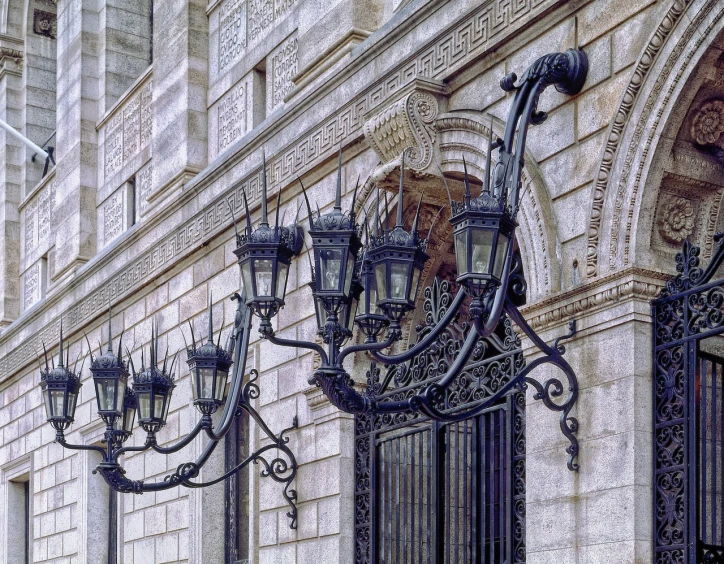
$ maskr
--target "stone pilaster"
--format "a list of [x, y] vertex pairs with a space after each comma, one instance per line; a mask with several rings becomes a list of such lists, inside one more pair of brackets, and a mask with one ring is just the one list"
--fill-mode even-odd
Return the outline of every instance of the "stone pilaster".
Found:
[[164, 22], [153, 27], [154, 56], [153, 110], [153, 128], [152, 151], [154, 158], [152, 191], [163, 190], [169, 194], [206, 165], [207, 161], [207, 112], [206, 95], [208, 79], [208, 25], [205, 11], [206, 3], [199, 0], [159, 0], [154, 3], [154, 22]]
[[58, 5], [57, 130], [56, 204], [52, 216], [56, 226], [54, 267], [50, 273], [50, 278], [55, 281], [70, 273], [86, 262], [95, 253], [96, 247], [97, 133], [96, 128], [98, 120], [98, 13], [96, 4], [87, 0], [76, 1], [60, 0]]

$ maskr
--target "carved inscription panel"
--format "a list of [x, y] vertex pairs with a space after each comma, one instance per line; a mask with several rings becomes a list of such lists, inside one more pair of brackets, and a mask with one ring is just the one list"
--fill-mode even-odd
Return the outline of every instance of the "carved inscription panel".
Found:
[[267, 115], [279, 106], [283, 104], [285, 96], [293, 89], [294, 85], [291, 78], [296, 75], [298, 71], [298, 41], [296, 36], [291, 36], [279, 45], [267, 58]]
[[150, 79], [141, 86], [111, 118], [107, 121], [103, 128], [105, 143], [105, 158], [104, 165], [105, 176], [106, 182], [126, 166], [147, 147], [149, 147], [152, 134], [152, 117], [151, 113], [152, 83]]
[[139, 170], [136, 175], [136, 199], [139, 211], [141, 215], [145, 213], [149, 206], [148, 199], [152, 192], [152, 168], [151, 161], [150, 161]]
[[246, 0], [228, 0], [221, 3], [219, 10], [219, 37], [218, 48], [219, 72], [222, 72], [240, 60], [246, 49], [247, 37], [247, 7]]
[[99, 208], [98, 213], [99, 226], [102, 230], [102, 238], [101, 243], [104, 247], [128, 229], [132, 225], [133, 211], [132, 207], [133, 185], [131, 182], [126, 182], [117, 190], [106, 199]]
[[218, 102], [216, 108], [217, 118], [216, 122], [218, 138], [216, 155], [223, 152], [230, 144], [239, 139], [253, 128], [253, 75], [250, 73], [238, 83], [225, 95]]
[[219, 5], [217, 11], [210, 16], [211, 51], [210, 58], [212, 73], [224, 74], [241, 60], [248, 49], [254, 46], [269, 36], [278, 23], [289, 14], [292, 10], [301, 0], [223, 0]]
[[43, 257], [23, 273], [23, 311], [26, 311], [41, 300], [45, 295], [47, 264], [45, 259]]
[[22, 212], [23, 229], [22, 233], [24, 240], [23, 248], [24, 252], [24, 261], [32, 260], [40, 254], [44, 254], [53, 243], [51, 230], [53, 209], [55, 204], [56, 181], [53, 177], [25, 206]]

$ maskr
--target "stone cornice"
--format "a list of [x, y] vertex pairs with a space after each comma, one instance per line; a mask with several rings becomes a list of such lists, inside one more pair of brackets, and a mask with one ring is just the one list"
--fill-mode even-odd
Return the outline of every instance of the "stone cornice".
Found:
[[[68, 292], [75, 292], [75, 296], [56, 295], [30, 316], [20, 318], [3, 332], [0, 338], [0, 382], [33, 361], [43, 341], [51, 349], [57, 341], [61, 316], [70, 336], [107, 310], [108, 304], [122, 301], [140, 290], [214, 237], [230, 228], [232, 210], [238, 216], [242, 215], [242, 189], [254, 206], [260, 202], [260, 167], [248, 164], [250, 153], [269, 141], [302, 113], [334, 91], [345, 81], [354, 81], [363, 65], [374, 65], [382, 50], [397, 42], [403, 45], [410, 27], [401, 36], [390, 26], [355, 48], [351, 64], [315, 94], [293, 103], [221, 155], [185, 187], [183, 197], [135, 230], [132, 237], [135, 242], [159, 228], [160, 218], [168, 219], [173, 212], [189, 202], [190, 197], [221, 179], [227, 188], [207, 200], [208, 204], [171, 228], [164, 227], [165, 234], [148, 243], [144, 250], [112, 248], [114, 253], [126, 252], [129, 256], [126, 265], [101, 275], [100, 270], [118, 262], [110, 251], [102, 252], [76, 273]], [[340, 145], [348, 145], [362, 138], [363, 115], [419, 77], [442, 80], [460, 68], [496, 49], [527, 25], [545, 25], [545, 15], [558, 6], [570, 9], [563, 0], [522, 0], [511, 13], [507, 0], [488, 0], [453, 21], [446, 21], [430, 35], [430, 40], [417, 51], [402, 59], [368, 85], [351, 85], [360, 94], [339, 106], [277, 151], [267, 162], [272, 182], [281, 188], [333, 156]], [[235, 181], [222, 176], [237, 166], [245, 172]], [[396, 15], [402, 17], [418, 3], [413, 2]], [[68, 306], [62, 313], [53, 310], [62, 302]], [[501, 24], [500, 13], [506, 13], [505, 25]]]
[[633, 299], [649, 302], [658, 296], [667, 281], [671, 279], [671, 275], [639, 268], [629, 268], [561, 293], [524, 307], [522, 311], [527, 321], [533, 329], [539, 330], [563, 324], [572, 318], [595, 313], [627, 299]]

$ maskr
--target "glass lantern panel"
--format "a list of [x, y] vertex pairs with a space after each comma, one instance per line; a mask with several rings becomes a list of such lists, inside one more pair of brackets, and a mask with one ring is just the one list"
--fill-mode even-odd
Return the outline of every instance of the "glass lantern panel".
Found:
[[198, 391], [199, 389], [198, 374], [197, 366], [193, 366], [190, 371], [192, 390], [192, 394], [193, 400], [199, 399], [199, 395]]
[[215, 395], [215, 399], [220, 402], [223, 401], [226, 384], [228, 376], [228, 372], [217, 369], [217, 377]]
[[115, 411], [115, 401], [116, 397], [115, 393], [116, 389], [116, 379], [112, 378], [100, 378], [95, 381], [96, 386], [97, 400], [99, 411]]
[[327, 316], [326, 311], [320, 299], [315, 297], [315, 310], [318, 327], [319, 330], [323, 329], [326, 324]]
[[455, 234], [455, 251], [457, 267], [457, 272], [459, 276], [468, 272], [466, 259], [467, 255], [467, 247], [466, 242], [467, 230], [464, 230]]
[[351, 284], [354, 273], [354, 269], [355, 261], [353, 255], [350, 253], [348, 253], [347, 260], [347, 267], [345, 277], [344, 295], [349, 296]]
[[403, 300], [407, 298], [408, 288], [408, 277], [409, 269], [407, 263], [393, 262], [391, 265], [391, 274], [390, 279], [391, 283], [390, 294], [390, 298]]
[[334, 249], [325, 249], [320, 252], [320, 266], [321, 274], [320, 278], [321, 286], [321, 290], [325, 290], [338, 291], [342, 266], [342, 251]]
[[46, 416], [48, 419], [52, 417], [51, 403], [50, 398], [50, 390], [45, 390], [43, 394], [44, 398], [46, 412]]
[[413, 266], [413, 272], [412, 283], [410, 287], [408, 299], [413, 302], [416, 298], [419, 280], [420, 280], [420, 276], [421, 270], [418, 268]]
[[51, 409], [53, 417], [65, 417], [64, 409], [65, 391], [61, 390], [54, 389], [50, 391], [51, 401]]
[[471, 252], [472, 256], [471, 267], [471, 272], [478, 274], [490, 274], [490, 263], [493, 241], [494, 231], [485, 229], [474, 229], [472, 232], [472, 247]]
[[241, 265], [241, 270], [243, 285], [247, 293], [247, 298], [251, 298], [254, 291], [252, 283], [251, 268], [250, 260], [246, 262]]
[[284, 299], [286, 287], [289, 265], [279, 262], [278, 265], [278, 270], [276, 290], [276, 297], [280, 299]]
[[170, 389], [167, 394], [167, 395], [164, 396], [164, 402], [163, 419], [164, 423], [167, 419], [168, 413], [170, 405], [171, 395], [172, 391]]
[[387, 298], [386, 270], [384, 264], [377, 264], [375, 268], [376, 280], [376, 286], [378, 293], [378, 302]]
[[150, 392], [143, 392], [141, 393], [137, 392], [138, 408], [139, 419], [144, 420], [149, 420], [152, 415], [150, 409]]
[[129, 408], [125, 410], [123, 429], [127, 432], [131, 433], [133, 428], [135, 417], [135, 408]]
[[66, 416], [72, 419], [74, 416], [77, 400], [77, 393], [68, 393], [68, 400], [67, 411]]
[[352, 333], [354, 326], [354, 321], [357, 313], [359, 302], [358, 300], [353, 300], [351, 306], [351, 311], [350, 309], [351, 314], [347, 316], [347, 329]]
[[272, 284], [273, 264], [272, 260], [266, 259], [254, 259], [254, 268], [256, 287], [256, 297], [272, 297]]
[[153, 414], [153, 418], [160, 419], [162, 418], [164, 409], [164, 401], [165, 397], [161, 394], [156, 393], [154, 396]]
[[367, 301], [368, 294], [367, 290], [363, 290], [361, 294], [360, 295], [360, 300], [358, 309], [359, 313], [359, 315], [364, 315], [368, 313], [367, 308], [368, 299]]
[[199, 399], [213, 399], [214, 369], [212, 368], [201, 368], [197, 367], [199, 383], [198, 387], [199, 393]]
[[127, 384], [127, 382], [122, 379], [118, 379], [118, 393], [116, 399], [116, 408], [117, 413], [121, 414], [123, 410], [123, 405]]
[[503, 270], [507, 256], [507, 250], [509, 239], [506, 235], [499, 233], [498, 239], [496, 247], [496, 252], [493, 271], [494, 276], [500, 279], [502, 275]]

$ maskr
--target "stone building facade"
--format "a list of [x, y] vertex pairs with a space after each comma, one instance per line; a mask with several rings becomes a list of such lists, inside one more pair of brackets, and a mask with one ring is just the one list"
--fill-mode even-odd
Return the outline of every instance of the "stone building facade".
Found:
[[[582, 93], [572, 97], [548, 90], [540, 101], [548, 121], [530, 130], [517, 241], [528, 286], [526, 319], [548, 342], [566, 332], [569, 318], [576, 317], [579, 329], [566, 353], [580, 380], [580, 397], [573, 414], [579, 419], [580, 471], [569, 472], [556, 417], [527, 394], [526, 546], [528, 563], [653, 563], [651, 301], [674, 270], [674, 256], [685, 239], [700, 245], [705, 260], [713, 255], [715, 233], [723, 229], [724, 159], [724, 4], [719, 0], [128, 0], [1, 0], [0, 5], [0, 117], [39, 145], [49, 137], [57, 164], [43, 177], [43, 163], [14, 138], [0, 130], [0, 562], [101, 563], [108, 557], [108, 487], [94, 471], [94, 456], [62, 449], [45, 421], [36, 356], [44, 345], [57, 355], [61, 320], [72, 359], [87, 354], [86, 340], [104, 342], [110, 303], [114, 344], [122, 333], [134, 355], [150, 342], [152, 321], [158, 322], [161, 350], [184, 351], [183, 327], [205, 327], [208, 300], [213, 300], [214, 330], [230, 330], [236, 307], [228, 298], [240, 288], [232, 217], [243, 220], [242, 190], [248, 197], [254, 222], [259, 220], [262, 148], [266, 156], [272, 210], [280, 190], [282, 213], [305, 219], [298, 176], [322, 211], [332, 205], [338, 148], [342, 147], [344, 200], [349, 204], [359, 176], [362, 207], [370, 209], [375, 183], [387, 190], [397, 183], [401, 151], [411, 148], [405, 185], [415, 194], [425, 187], [424, 222], [446, 201], [441, 172], [459, 191], [464, 157], [473, 176], [481, 179], [490, 125], [501, 136], [511, 99], [498, 82], [547, 53], [582, 48], [591, 65]], [[279, 486], [254, 471], [248, 473], [246, 548], [249, 563], [354, 563], [354, 418], [337, 410], [307, 380], [314, 362], [312, 353], [273, 346], [254, 332], [248, 366], [260, 372], [258, 409], [275, 432], [300, 422], [289, 434], [297, 460], [298, 529], [290, 530]], [[119, 497], [117, 561], [125, 563], [225, 563], [224, 485]], [[279, 335], [314, 340], [316, 330], [306, 250], [291, 266], [286, 304], [274, 323]], [[124, 459], [130, 476], [154, 481], [201, 452], [202, 439], [175, 455], [144, 453]], [[175, 442], [196, 424], [187, 372], [181, 370], [161, 444]], [[103, 437], [87, 368], [75, 420], [68, 436], [72, 443], [94, 444]], [[426, 285], [452, 257], [451, 233], [445, 211], [432, 239]], [[224, 461], [216, 458], [202, 471], [205, 478], [217, 476]], [[262, 439], [253, 424], [246, 429], [251, 449]], [[352, 376], [364, 380], [364, 358]]]

